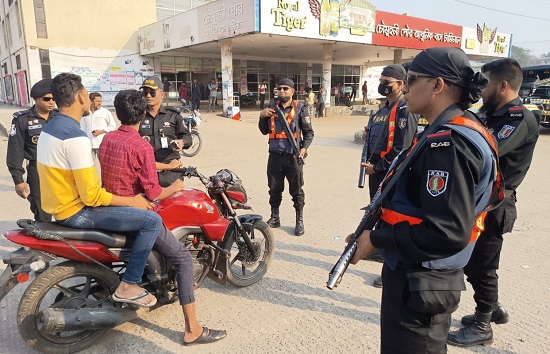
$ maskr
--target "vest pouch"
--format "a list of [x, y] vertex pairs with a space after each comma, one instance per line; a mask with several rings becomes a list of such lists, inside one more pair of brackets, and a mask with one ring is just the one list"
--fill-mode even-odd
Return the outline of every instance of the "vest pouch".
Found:
[[504, 218], [502, 230], [502, 234], [508, 233], [512, 231], [515, 221], [517, 218], [517, 211], [515, 207], [515, 205], [511, 206], [506, 206], [504, 210]]
[[424, 269], [422, 270], [407, 271], [407, 278], [410, 292], [405, 300], [406, 305], [413, 310], [419, 312], [433, 315], [451, 313], [457, 309], [460, 301], [461, 292], [465, 290], [463, 270], [430, 270]]

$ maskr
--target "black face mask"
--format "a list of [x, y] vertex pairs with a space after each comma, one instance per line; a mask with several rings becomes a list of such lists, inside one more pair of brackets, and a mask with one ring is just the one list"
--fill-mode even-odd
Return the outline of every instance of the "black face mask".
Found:
[[280, 99], [283, 103], [287, 103], [291, 98], [292, 97], [286, 96], [284, 97], [280, 97]]
[[380, 95], [387, 96], [393, 92], [393, 83], [389, 85], [385, 85], [382, 83], [380, 83], [378, 87], [378, 92]]

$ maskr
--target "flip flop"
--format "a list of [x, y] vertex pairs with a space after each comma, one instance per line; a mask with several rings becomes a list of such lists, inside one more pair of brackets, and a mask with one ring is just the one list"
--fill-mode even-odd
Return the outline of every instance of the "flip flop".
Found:
[[203, 331], [201, 335], [199, 337], [194, 340], [190, 342], [183, 342], [184, 346], [189, 346], [199, 344], [206, 344], [214, 342], [226, 337], [227, 334], [225, 330], [211, 330], [207, 327], [203, 327]]
[[157, 299], [158, 298], [154, 297], [155, 300], [147, 304], [142, 303], [138, 301], [137, 300], [141, 299], [149, 295], [151, 295], [148, 291], [144, 290], [145, 291], [141, 294], [131, 298], [120, 298], [113, 293], [112, 296], [113, 301], [121, 303], [126, 303], [144, 307], [152, 307], [157, 304]]

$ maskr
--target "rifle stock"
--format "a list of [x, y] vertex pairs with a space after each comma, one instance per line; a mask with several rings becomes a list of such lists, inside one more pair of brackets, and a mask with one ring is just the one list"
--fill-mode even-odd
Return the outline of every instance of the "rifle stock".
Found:
[[297, 160], [298, 165], [304, 165], [305, 163], [304, 159], [300, 156], [300, 150], [298, 146], [297, 145], [296, 139], [293, 138], [293, 134], [284, 116], [283, 112], [280, 108], [278, 104], [277, 103], [274, 107], [276, 111], [277, 115], [283, 126], [284, 131], [288, 138], [292, 148], [296, 152]]

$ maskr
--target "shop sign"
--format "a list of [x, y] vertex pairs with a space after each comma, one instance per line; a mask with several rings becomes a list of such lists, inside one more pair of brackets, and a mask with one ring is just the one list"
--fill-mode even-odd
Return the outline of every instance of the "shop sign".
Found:
[[462, 39], [462, 27], [460, 26], [402, 15], [390, 13], [382, 11], [377, 11], [376, 16], [376, 24], [371, 44], [414, 49], [424, 49], [436, 46], [440, 46], [461, 47]]
[[138, 32], [138, 38], [140, 46], [140, 54], [145, 55], [202, 43], [229, 38], [252, 32], [258, 31], [256, 11], [258, 0], [218, 0], [195, 8], [188, 11], [153, 24], [140, 28]]
[[262, 33], [320, 39], [326, 39], [359, 43], [370, 44], [375, 21], [375, 7], [367, 2], [359, 0], [349, 0], [345, 1], [335, 0], [268, 0], [262, 2], [260, 18], [261, 24], [260, 28]]
[[497, 28], [491, 29], [487, 24], [483, 24], [483, 27], [477, 24], [476, 28], [469, 28], [465, 27], [463, 30], [463, 37], [464, 39], [462, 48], [467, 54], [500, 57], [508, 57], [511, 46], [510, 43], [511, 35], [509, 34], [497, 32]]

